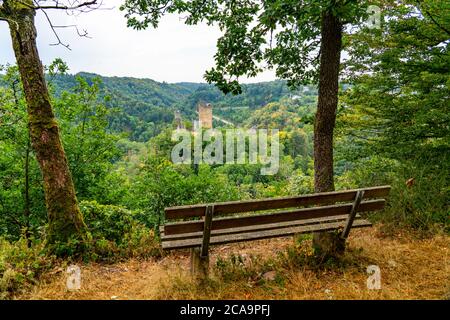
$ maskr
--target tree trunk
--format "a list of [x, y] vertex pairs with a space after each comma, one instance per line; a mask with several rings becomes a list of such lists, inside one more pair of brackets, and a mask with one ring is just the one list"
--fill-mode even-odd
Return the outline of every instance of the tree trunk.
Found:
[[30, 176], [29, 171], [30, 165], [30, 161], [31, 143], [30, 138], [28, 135], [27, 141], [27, 145], [25, 153], [25, 180], [24, 199], [25, 197], [24, 206], [24, 213], [26, 232], [25, 230], [25, 235], [27, 242], [27, 246], [31, 248], [30, 231], [30, 216], [31, 212], [30, 207], [31, 209], [30, 196], [30, 190], [29, 181]]
[[315, 191], [318, 192], [334, 191], [333, 170], [333, 133], [335, 124], [338, 99], [338, 83], [342, 35], [342, 26], [338, 18], [329, 13], [324, 13], [322, 19], [321, 35], [322, 33], [321, 46], [320, 69], [317, 113], [316, 113], [314, 129], [314, 158], [315, 180]]
[[[322, 16], [321, 32], [320, 67], [318, 98], [318, 104], [314, 127], [314, 158], [315, 180], [315, 192], [325, 192], [334, 190], [333, 157], [333, 133], [335, 124], [338, 99], [338, 87], [339, 79], [340, 57], [342, 41], [342, 24], [339, 19], [330, 12], [324, 12]], [[324, 232], [313, 234], [313, 244], [315, 249], [321, 254], [327, 254], [335, 248], [340, 248], [343, 246], [334, 244], [336, 238], [333, 233]]]
[[14, 8], [10, 6], [6, 8], [13, 46], [23, 85], [27, 105], [31, 142], [42, 172], [49, 225], [48, 224], [47, 244], [51, 245], [67, 242], [70, 238], [85, 239], [86, 229], [77, 201], [72, 179], [63, 147], [60, 139], [58, 126], [52, 108], [44, 75], [43, 67], [38, 54], [36, 43], [36, 31], [34, 23], [35, 11], [24, 5], [17, 4]]

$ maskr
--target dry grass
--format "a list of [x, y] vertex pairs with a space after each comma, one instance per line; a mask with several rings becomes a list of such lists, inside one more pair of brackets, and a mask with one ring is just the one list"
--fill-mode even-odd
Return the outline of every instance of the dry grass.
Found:
[[[450, 239], [449, 235], [439, 235], [425, 239], [418, 239], [410, 234], [398, 234], [393, 237], [384, 237], [379, 226], [371, 229], [352, 230], [349, 242], [349, 249], [342, 260], [320, 267], [315, 266], [310, 258], [310, 243], [307, 239], [295, 247], [291, 238], [266, 240], [217, 247], [213, 249], [211, 263], [212, 275], [209, 281], [199, 284], [190, 279], [189, 272], [189, 257], [187, 252], [174, 252], [159, 260], [138, 261], [138, 259], [112, 265], [86, 264], [82, 266], [82, 288], [75, 292], [68, 291], [65, 285], [66, 275], [62, 270], [43, 279], [39, 285], [25, 295], [17, 296], [16, 299], [450, 299], [450, 263], [449, 259]], [[377, 264], [381, 270], [381, 290], [368, 290], [366, 284], [367, 278], [366, 267], [371, 264]], [[264, 274], [269, 271], [275, 271], [276, 275], [274, 280], [264, 280]], [[241, 256], [241, 262], [237, 259], [231, 258], [233, 254]]]

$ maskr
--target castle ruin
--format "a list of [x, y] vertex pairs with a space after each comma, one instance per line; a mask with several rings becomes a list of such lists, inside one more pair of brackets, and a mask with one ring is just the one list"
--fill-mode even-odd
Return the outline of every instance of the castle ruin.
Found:
[[174, 122], [178, 130], [179, 129], [185, 129], [185, 127], [182, 120], [180, 111], [178, 110], [174, 112]]
[[210, 103], [202, 103], [202, 102], [198, 104], [198, 108], [199, 120], [201, 127], [205, 129], [212, 129], [213, 125], [213, 121], [212, 106]]

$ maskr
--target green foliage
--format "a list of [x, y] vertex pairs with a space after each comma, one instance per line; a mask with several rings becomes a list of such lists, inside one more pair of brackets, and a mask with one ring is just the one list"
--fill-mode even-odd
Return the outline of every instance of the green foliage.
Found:
[[293, 1], [289, 0], [263, 1], [258, 0], [246, 1], [224, 1], [220, 0], [204, 2], [200, 1], [137, 0], [126, 0], [121, 7], [128, 21], [128, 26], [139, 30], [151, 27], [156, 28], [164, 14], [179, 14], [186, 17], [185, 22], [188, 26], [203, 22], [218, 26], [222, 33], [217, 42], [217, 52], [215, 56], [216, 66], [205, 73], [205, 79], [210, 83], [214, 83], [223, 92], [237, 94], [243, 92], [239, 82], [240, 77], [253, 77], [262, 71], [261, 64], [267, 64], [269, 68], [275, 68], [278, 77], [287, 80], [291, 87], [317, 80], [321, 24], [321, 17], [324, 12], [330, 12], [344, 23], [358, 24], [367, 16], [366, 11], [369, 2], [316, 0]]
[[45, 272], [53, 268], [55, 262], [55, 258], [45, 254], [42, 244], [38, 243], [31, 247], [27, 247], [27, 240], [22, 237], [19, 241], [12, 243], [0, 237], [0, 300], [12, 298], [14, 294], [27, 289], [36, 283], [40, 276]]
[[90, 233], [89, 240], [82, 243], [77, 239], [73, 238], [67, 242], [55, 244], [53, 250], [54, 255], [49, 255], [48, 249], [44, 247], [42, 241], [31, 239], [32, 241], [22, 238], [14, 242], [10, 242], [0, 237], [0, 299], [9, 299], [23, 290], [27, 290], [38, 281], [42, 274], [61, 264], [60, 260], [56, 260], [56, 256], [66, 256], [69, 260], [101, 261], [112, 262], [133, 257], [142, 258], [157, 257], [161, 255], [160, 245], [152, 230], [146, 227], [138, 221], [138, 214], [119, 206], [101, 205], [94, 201], [90, 202], [83, 201], [79, 204]]
[[[23, 234], [39, 234], [39, 227], [45, 222], [45, 205], [40, 172], [31, 148], [27, 124], [28, 119], [23, 91], [17, 67], [8, 65], [1, 68], [6, 72], [2, 79], [4, 86], [0, 86], [0, 235], [9, 240], [16, 240]], [[26, 183], [28, 180], [28, 188]]]
[[35, 284], [44, 273], [50, 271], [56, 266], [60, 265], [61, 261], [56, 260], [55, 256], [65, 256], [72, 260], [81, 258], [86, 261], [99, 261], [112, 262], [132, 257], [145, 258], [161, 256], [159, 243], [152, 230], [147, 228], [137, 220], [137, 214], [122, 207], [101, 205], [96, 202], [81, 202], [80, 207], [84, 215], [85, 221], [90, 231], [91, 235], [88, 241], [82, 243], [74, 238], [67, 242], [56, 244], [54, 248], [54, 256], [49, 254], [42, 242], [33, 240], [30, 245], [28, 239], [22, 238], [15, 242], [10, 242], [0, 237], [0, 300], [12, 298], [15, 294], [28, 289]]
[[55, 76], [60, 75], [66, 75], [69, 70], [69, 68], [67, 64], [60, 58], [56, 58], [46, 69], [51, 79], [50, 82], [52, 81]]
[[292, 173], [291, 177], [289, 178], [288, 183], [287, 189], [289, 194], [294, 196], [297, 195], [305, 194], [309, 194], [314, 192], [314, 176], [311, 174], [307, 175], [301, 170], [296, 170], [296, 171]]
[[[9, 239], [16, 240], [23, 234], [40, 236], [46, 218], [46, 212], [40, 170], [31, 147], [27, 123], [26, 105], [17, 67], [7, 66], [2, 80], [5, 86], [0, 87], [2, 94], [0, 98], [0, 151], [0, 233]], [[121, 155], [116, 143], [120, 137], [107, 131], [110, 110], [97, 101], [100, 82], [94, 79], [90, 85], [83, 78], [77, 78], [77, 85], [74, 89], [74, 93], [63, 92], [60, 97], [53, 101], [61, 130], [63, 142], [79, 198], [86, 199], [110, 200], [111, 196], [107, 196], [104, 188], [111, 175], [112, 162]], [[52, 77], [56, 77], [58, 72], [64, 72], [68, 69], [62, 61], [56, 60], [49, 68]], [[80, 241], [73, 238], [74, 245]]]
[[80, 208], [89, 231], [89, 240], [81, 242], [77, 239], [73, 239], [65, 243], [59, 243], [54, 250], [56, 255], [61, 256], [82, 258], [86, 261], [101, 261], [112, 262], [132, 257], [147, 258], [161, 255], [160, 247], [154, 232], [139, 221], [140, 216], [140, 212], [133, 212], [123, 207], [110, 205], [103, 205], [99, 204], [95, 201], [81, 201]]
[[83, 201], [79, 203], [82, 211], [84, 219], [94, 240], [102, 239], [103, 238], [113, 242], [118, 245], [122, 244], [123, 236], [127, 234], [132, 230], [134, 219], [134, 214], [130, 211], [124, 208], [110, 205], [101, 205], [94, 201], [90, 202]]
[[347, 37], [348, 49], [351, 57], [346, 64], [346, 77], [353, 85], [343, 92], [342, 103], [338, 116], [337, 158], [340, 186], [345, 187], [385, 183], [393, 186], [387, 209], [380, 217], [392, 225], [408, 226], [422, 230], [433, 230], [436, 223], [448, 229], [450, 158], [450, 130], [449, 93], [450, 54], [449, 11], [444, 9], [444, 3], [437, 1], [424, 1], [418, 2], [406, 1], [402, 2], [387, 2], [385, 10], [386, 18], [381, 30], [373, 29], [364, 29]]
[[63, 92], [60, 98], [54, 102], [54, 107], [59, 120], [63, 142], [77, 193], [79, 199], [91, 199], [103, 192], [99, 186], [110, 171], [113, 163], [121, 155], [117, 145], [120, 136], [112, 133], [108, 130], [110, 111], [104, 104], [98, 102], [99, 88], [102, 81], [98, 78], [93, 78], [91, 84], [81, 77], [76, 77], [77, 85], [73, 89], [74, 93]]
[[[51, 70], [49, 66], [49, 79], [55, 92], [56, 97], [61, 97], [64, 92], [77, 93], [80, 87], [79, 78], [85, 79], [89, 86], [96, 86], [98, 90], [97, 99], [109, 109], [108, 120], [108, 128], [114, 132], [127, 133], [129, 139], [136, 141], [146, 141], [162, 132], [167, 124], [173, 121], [173, 112], [177, 110], [181, 111], [183, 117], [191, 121], [197, 118], [196, 109], [199, 101], [206, 101], [214, 106], [214, 113], [236, 124], [241, 124], [247, 119], [251, 111], [262, 107], [271, 102], [276, 102], [283, 98], [294, 96], [297, 103], [303, 105], [311, 105], [316, 101], [317, 91], [314, 87], [303, 87], [294, 91], [290, 91], [285, 81], [275, 81], [253, 84], [242, 84], [242, 94], [236, 96], [224, 94], [212, 85], [196, 83], [181, 83], [173, 84], [161, 83], [148, 79], [140, 79], [124, 77], [104, 77], [88, 73], [80, 73], [74, 76], [66, 74], [57, 73], [57, 70], [67, 70], [57, 64]], [[2, 81], [0, 75], [0, 86]]]
[[148, 257], [160, 255], [159, 245], [152, 231], [138, 221], [138, 217], [139, 213], [135, 213], [122, 207], [107, 205], [101, 205], [94, 201], [92, 202], [81, 202], [80, 205], [86, 224], [92, 236], [92, 244], [91, 251], [87, 253], [91, 259], [114, 260], [136, 256], [141, 257]]
[[145, 213], [143, 217], [147, 225], [157, 227], [162, 222], [163, 212], [165, 207], [180, 205], [236, 200], [242, 197], [237, 188], [229, 184], [227, 177], [223, 174], [217, 173], [207, 165], [201, 165], [197, 176], [192, 168], [186, 165], [174, 165], [164, 158], [150, 158], [141, 165], [137, 174], [133, 179], [128, 197], [125, 201], [127, 206], [141, 210]]
[[411, 228], [425, 232], [436, 232], [443, 228], [449, 231], [449, 222], [448, 218], [450, 211], [449, 201], [450, 197], [450, 190], [448, 186], [448, 179], [449, 173], [435, 172], [433, 167], [422, 165], [409, 161], [400, 162], [395, 160], [389, 160], [382, 157], [374, 157], [354, 164], [351, 170], [346, 171], [336, 180], [337, 189], [344, 189], [386, 184], [390, 184], [392, 188], [385, 210], [372, 214], [368, 217], [375, 221], [382, 221], [385, 225], [385, 230], [389, 232], [399, 228]]
[[[382, 154], [386, 157], [399, 160], [412, 159], [417, 162], [423, 162], [441, 165], [450, 161], [450, 129], [448, 125], [450, 121], [449, 104], [450, 85], [449, 78], [450, 69], [449, 34], [431, 19], [439, 17], [448, 24], [450, 17], [448, 10], [430, 13], [421, 11], [422, 7], [414, 2], [394, 3], [386, 8], [390, 18], [384, 23], [382, 30], [364, 30], [348, 37], [351, 44], [349, 51], [352, 57], [347, 64], [347, 77], [353, 84], [343, 95], [343, 100], [338, 119], [339, 133], [347, 136], [348, 145], [352, 147], [353, 158], [363, 157], [369, 154]], [[423, 1], [422, 6], [437, 5], [436, 1]]]
[[249, 127], [264, 128], [276, 128], [281, 129], [290, 128], [288, 129], [297, 128], [301, 123], [301, 119], [294, 110], [298, 109], [293, 106], [289, 107], [285, 104], [278, 102], [276, 103], [270, 103], [260, 109], [255, 111], [245, 124]]
[[97, 75], [89, 73], [79, 73], [75, 76], [66, 74], [58, 74], [54, 76], [48, 75], [55, 89], [55, 95], [59, 97], [65, 92], [76, 93], [79, 86], [79, 77], [85, 79], [89, 86], [96, 85], [98, 92], [98, 101], [105, 105], [109, 109], [108, 120], [108, 128], [115, 132], [126, 132], [131, 140], [145, 141], [159, 133], [164, 124], [173, 121], [173, 110], [169, 108], [176, 103], [182, 100], [194, 90], [197, 86], [189, 84], [173, 84], [161, 83], [148, 79], [139, 79], [124, 77], [101, 77]]
[[[325, 11], [333, 11], [343, 23], [358, 24], [365, 18], [366, 0], [358, 5], [353, 1], [208, 1], [126, 0], [124, 6], [131, 26], [139, 29], [157, 25], [164, 12], [187, 14], [186, 24], [195, 24], [201, 21], [219, 25], [224, 35], [218, 40], [216, 67], [206, 73], [206, 79], [219, 85], [186, 83], [168, 84], [145, 79], [100, 77], [90, 74], [67, 75], [68, 66], [59, 58], [48, 67], [48, 78], [67, 156], [79, 198], [83, 200], [80, 205], [91, 236], [85, 243], [76, 238], [58, 245], [56, 253], [89, 260], [112, 261], [128, 257], [149, 257], [161, 254], [155, 232], [163, 221], [163, 208], [171, 206], [305, 194], [314, 192], [314, 176], [312, 155], [313, 125], [317, 92], [310, 86], [290, 92], [288, 86], [316, 80], [321, 16]], [[346, 29], [344, 44], [349, 56], [342, 71], [347, 85], [343, 87], [337, 127], [335, 176], [337, 190], [385, 184], [393, 185], [385, 210], [368, 217], [389, 227], [409, 227], [430, 232], [443, 227], [448, 231], [450, 141], [448, 100], [450, 87], [448, 77], [450, 70], [448, 11], [441, 9], [439, 2], [430, 0], [419, 2], [380, 1], [385, 17], [381, 29]], [[29, 143], [26, 108], [17, 68], [6, 65], [0, 78], [0, 234], [7, 239], [0, 242], [0, 298], [9, 297], [11, 293], [34, 281], [42, 271], [47, 269], [52, 258], [45, 258], [38, 239], [44, 239], [45, 213], [40, 172]], [[280, 129], [280, 171], [274, 176], [260, 175], [261, 165], [173, 165], [170, 160], [173, 111], [180, 110], [185, 122], [198, 118], [194, 110], [200, 100], [213, 103], [215, 114], [240, 126]], [[258, 281], [262, 278], [238, 255], [227, 260], [217, 260], [218, 273], [228, 280], [249, 277]], [[260, 71], [261, 61], [275, 68], [278, 76], [287, 80], [239, 86], [238, 77], [252, 76]], [[275, 262], [295, 266], [312, 263], [310, 252], [291, 248]], [[273, 261], [260, 266], [259, 271], [273, 270]], [[269, 36], [274, 30], [272, 46], [268, 46]], [[219, 90], [242, 94], [236, 96], [224, 94]]]

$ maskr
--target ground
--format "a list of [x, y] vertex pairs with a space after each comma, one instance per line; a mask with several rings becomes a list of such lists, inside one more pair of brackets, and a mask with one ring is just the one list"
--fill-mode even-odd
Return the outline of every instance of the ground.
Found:
[[[113, 264], [81, 264], [81, 289], [77, 291], [68, 291], [66, 287], [67, 274], [63, 268], [57, 267], [28, 292], [15, 297], [17, 299], [278, 299], [450, 299], [450, 236], [443, 234], [420, 239], [408, 233], [402, 233], [386, 236], [379, 225], [369, 229], [351, 230], [347, 252], [340, 261], [332, 261], [320, 267], [311, 263], [310, 239], [303, 237], [303, 241], [294, 242], [292, 238], [283, 238], [220, 246], [213, 248], [211, 262], [211, 280], [201, 283], [192, 280], [189, 274], [189, 251], [180, 251], [172, 252], [158, 259], [134, 260]], [[370, 290], [367, 286], [368, 273], [366, 268], [370, 265], [378, 265], [381, 271], [381, 290]]]

